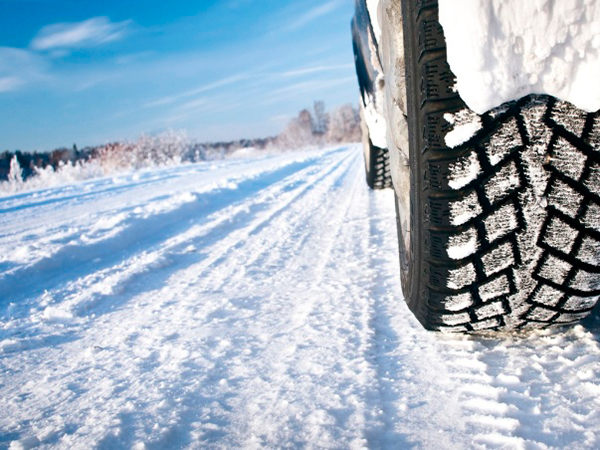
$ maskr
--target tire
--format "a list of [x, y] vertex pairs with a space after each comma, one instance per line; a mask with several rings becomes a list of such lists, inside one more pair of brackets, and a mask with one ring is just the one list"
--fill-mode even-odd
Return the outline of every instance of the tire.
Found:
[[501, 106], [478, 117], [480, 129], [466, 142], [450, 149], [444, 140], [453, 127], [447, 120], [449, 114], [474, 116], [454, 90], [454, 77], [446, 61], [445, 39], [438, 18], [437, 0], [408, 0], [402, 2], [408, 135], [409, 193], [396, 192], [401, 278], [406, 303], [426, 329], [461, 332], [539, 328], [575, 322], [589, 314], [600, 296], [600, 155], [600, 114], [586, 113], [567, 103], [548, 96], [531, 96]]
[[361, 115], [360, 113], [363, 145], [363, 151], [365, 167], [366, 181], [369, 188], [375, 190], [387, 189], [392, 187], [392, 181], [390, 171], [390, 164], [387, 149], [378, 147], [373, 144], [369, 136], [368, 129], [365, 122], [361, 107]]

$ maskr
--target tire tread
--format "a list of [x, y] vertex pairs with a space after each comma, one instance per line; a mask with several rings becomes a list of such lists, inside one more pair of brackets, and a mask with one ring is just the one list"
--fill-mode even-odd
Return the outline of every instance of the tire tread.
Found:
[[[419, 86], [409, 97], [410, 142], [417, 216], [412, 222], [420, 227], [415, 236], [414, 251], [420, 253], [413, 267], [412, 283], [416, 285], [408, 290], [407, 303], [426, 328], [449, 331], [475, 331], [540, 327], [574, 322], [589, 313], [600, 294], [600, 222], [585, 218], [590, 207], [600, 208], [600, 181], [593, 171], [600, 170], [600, 113], [583, 113], [572, 105], [547, 96], [531, 95], [481, 115], [482, 128], [468, 141], [455, 148], [446, 146], [445, 137], [451, 126], [443, 117], [468, 108], [454, 91], [455, 79], [446, 61], [443, 31], [437, 19], [437, 0], [416, 0], [412, 6], [406, 7], [404, 16], [413, 20], [403, 25], [409, 56], [413, 61], [412, 71], [407, 69], [407, 86]], [[476, 177], [456, 190], [449, 183], [453, 165], [474, 154], [481, 168]], [[476, 236], [477, 247], [472, 253], [456, 259], [450, 257], [448, 250], [451, 241], [468, 232]], [[553, 220], [563, 221], [576, 235], [568, 252], [548, 233]], [[515, 211], [502, 235], [494, 237], [488, 229], [498, 213]], [[466, 221], [458, 223], [453, 214], [453, 205], [466, 204], [472, 200], [475, 207]], [[492, 154], [490, 142], [507, 134], [506, 130], [516, 124], [516, 132], [498, 154]], [[585, 239], [599, 243], [595, 248], [598, 259], [578, 257]], [[459, 295], [469, 300], [462, 309], [448, 308], [449, 299]], [[491, 193], [487, 186], [506, 186], [505, 192]], [[450, 285], [461, 273], [467, 281], [464, 285]], [[535, 205], [533, 200], [547, 203], [542, 208]], [[505, 176], [516, 172], [518, 180]], [[534, 198], [541, 185], [541, 198]], [[533, 156], [533, 148], [544, 155]], [[410, 118], [410, 112], [416, 112], [417, 118]], [[526, 240], [535, 236], [533, 244]]]

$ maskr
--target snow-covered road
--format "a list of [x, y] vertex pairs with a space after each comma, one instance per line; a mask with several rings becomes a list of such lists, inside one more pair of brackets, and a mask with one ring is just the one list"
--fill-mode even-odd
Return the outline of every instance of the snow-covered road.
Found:
[[148, 171], [0, 198], [0, 447], [117, 448], [518, 448], [600, 448], [600, 319], [597, 314], [576, 327], [527, 334], [486, 337], [443, 335], [423, 331], [401, 300], [392, 191], [368, 192], [364, 180], [360, 147], [353, 146], [251, 159], [240, 159]]

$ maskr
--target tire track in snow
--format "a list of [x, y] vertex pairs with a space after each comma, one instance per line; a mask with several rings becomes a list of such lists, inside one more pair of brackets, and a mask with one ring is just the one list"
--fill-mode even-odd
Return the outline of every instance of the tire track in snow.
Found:
[[[209, 344], [212, 338], [206, 337], [206, 346], [214, 345], [217, 350], [216, 360], [215, 381], [204, 386], [201, 392], [205, 393], [213, 390], [226, 389], [219, 380], [236, 380], [232, 373], [243, 373], [248, 371], [248, 366], [255, 366], [254, 361], [277, 361], [281, 358], [263, 357], [264, 338], [253, 329], [259, 326], [256, 321], [265, 322], [264, 328], [274, 336], [273, 344], [277, 349], [281, 349], [277, 344], [281, 343], [281, 339], [285, 339], [291, 327], [285, 322], [281, 325], [282, 317], [281, 310], [295, 306], [288, 294], [274, 305], [278, 292], [285, 292], [290, 289], [282, 285], [280, 280], [274, 287], [279, 286], [281, 290], [273, 289], [276, 293], [274, 298], [266, 295], [259, 279], [257, 284], [260, 289], [252, 293], [264, 298], [267, 304], [275, 307], [276, 311], [272, 314], [262, 310], [259, 317], [245, 315], [243, 311], [251, 311], [262, 306], [253, 303], [252, 297], [244, 299], [232, 295], [239, 288], [243, 293], [248, 290], [248, 284], [255, 284], [253, 279], [240, 284], [232, 280], [231, 287], [224, 292], [219, 292], [212, 302], [206, 301], [194, 306], [194, 315], [202, 321], [197, 328], [206, 331], [214, 328], [218, 322], [224, 321], [228, 325], [223, 325], [224, 329], [231, 330], [232, 336], [227, 333], [219, 345]], [[307, 208], [307, 203], [315, 205], [327, 210], [333, 200], [329, 200], [324, 204], [320, 199], [331, 197], [330, 187], [318, 183], [318, 190], [311, 190], [310, 198], [304, 197], [290, 208], [292, 215], [299, 214], [298, 221], [286, 215], [279, 216], [276, 223], [263, 231], [264, 236], [255, 236], [249, 243], [249, 247], [237, 260], [227, 259], [236, 266], [245, 265], [247, 261], [243, 259], [243, 255], [250, 256], [266, 245], [272, 248], [288, 244], [291, 240], [285, 236], [273, 239], [272, 232], [284, 224], [293, 223], [301, 225], [316, 212], [312, 208]], [[205, 444], [215, 443], [223, 435], [222, 428], [231, 422], [235, 423], [235, 418], [230, 419], [221, 411], [216, 424], [212, 421], [212, 425], [202, 432]], [[299, 256], [286, 251], [278, 253], [289, 263], [293, 265]], [[193, 283], [183, 281], [178, 296], [186, 299], [185, 290], [193, 286]], [[175, 303], [170, 303], [160, 308], [162, 312], [170, 316], [169, 310], [177, 307]], [[337, 171], [328, 178], [326, 184], [335, 183], [335, 179], [345, 171]], [[352, 174], [358, 176], [359, 161], [355, 155]], [[283, 355], [289, 352], [291, 356], [297, 351], [283, 344]], [[320, 236], [320, 227], [310, 227], [310, 233]], [[225, 362], [238, 360], [241, 358], [250, 360], [232, 365]], [[241, 311], [242, 317], [236, 317], [233, 307]], [[255, 373], [264, 373], [266, 368], [257, 367]], [[251, 398], [257, 398], [257, 391], [250, 389], [252, 393]], [[310, 255], [315, 251], [314, 247], [304, 251]], [[293, 271], [282, 268], [281, 273], [294, 273]], [[289, 319], [294, 314], [284, 314], [283, 319]], [[279, 413], [273, 416], [275, 424], [281, 422], [276, 419]], [[209, 291], [205, 293], [208, 298], [215, 293]], [[280, 393], [281, 400], [285, 402], [285, 395]], [[276, 325], [280, 333], [271, 329]], [[184, 275], [183, 279], [190, 279], [189, 275]], [[243, 390], [241, 386], [237, 386], [236, 390]], [[260, 423], [271, 423], [261, 419]], [[223, 334], [223, 329], [219, 328], [219, 332]], [[262, 401], [266, 401], [265, 397], [261, 396]], [[328, 320], [327, 316], [320, 320]], [[274, 379], [279, 377], [271, 374]], [[242, 401], [243, 406], [248, 402]], [[269, 320], [262, 320], [268, 316]], [[313, 267], [310, 273], [314, 273]]]
[[[189, 291], [198, 283], [198, 278], [188, 279], [188, 273], [184, 273], [182, 285], [171, 286], [171, 295], [179, 296], [179, 303], [164, 299], [153, 300], [158, 292], [151, 293], [149, 301], [142, 299], [134, 300], [124, 318], [112, 323], [109, 316], [99, 317], [97, 327], [105, 330], [97, 332], [96, 339], [88, 338], [86, 343], [75, 343], [83, 346], [75, 366], [67, 361], [68, 384], [74, 386], [98, 382], [98, 388], [79, 395], [78, 401], [85, 405], [105, 403], [108, 410], [119, 411], [121, 436], [135, 436], [136, 424], [131, 425], [131, 407], [127, 401], [109, 396], [111, 391], [123, 390], [136, 392], [142, 384], [153, 385], [152, 378], [158, 376], [155, 371], [167, 357], [188, 354], [199, 359], [198, 353], [193, 351], [190, 343], [203, 336], [196, 331], [195, 336], [183, 338], [168, 338], [178, 333], [174, 330], [182, 328], [189, 331], [189, 317], [195, 324], [192, 330], [202, 329], [201, 324], [194, 320], [198, 316], [208, 319], [209, 326], [216, 319], [209, 311], [204, 314], [198, 314], [198, 304], [189, 299]], [[179, 367], [184, 378], [194, 379], [194, 383], [182, 383], [163, 387], [161, 393], [166, 401], [164, 405], [156, 410], [147, 401], [141, 402], [144, 408], [148, 407], [160, 416], [163, 410], [170, 407], [178, 413], [183, 424], [165, 424], [169, 431], [162, 428], [157, 431], [171, 437], [164, 442], [178, 442], [178, 437], [187, 433], [178, 429], [186, 427], [189, 403], [196, 404], [212, 397], [201, 386], [214, 386], [213, 379], [217, 380], [222, 371], [222, 364], [215, 364], [214, 368], [201, 374], [185, 365]], [[111, 355], [124, 348], [133, 353], [129, 358], [124, 358], [119, 362], [129, 368], [124, 376], [121, 371], [111, 374], [110, 382], [102, 382], [94, 377], [84, 381], [77, 373], [90, 371], [90, 364], [102, 367], [111, 366]], [[343, 173], [347, 166], [340, 166], [349, 156], [340, 155], [344, 158], [335, 157], [323, 167], [318, 169], [312, 178], [304, 175], [305, 181], [314, 181], [316, 186], [320, 186], [319, 177], [333, 173]], [[71, 409], [69, 399], [64, 400], [50, 394], [45, 406], [46, 411], [63, 411]], [[210, 348], [219, 355], [231, 347], [225, 340], [214, 340], [209, 333], [203, 342], [210, 353]], [[97, 429], [83, 429], [82, 434], [89, 436], [97, 436], [106, 430], [108, 419], [105, 414], [99, 414]], [[106, 440], [102, 440], [103, 445], [114, 445], [120, 441], [109, 433]], [[143, 424], [152, 420], [152, 414], [138, 414], [138, 421]], [[85, 409], [74, 414], [78, 422], [90, 411]], [[302, 191], [310, 190], [311, 183], [300, 183], [297, 187]], [[182, 399], [184, 406], [168, 401], [173, 398]], [[136, 351], [138, 346], [148, 349], [161, 349]], [[290, 202], [286, 201], [277, 208], [284, 208]], [[176, 341], [180, 344], [171, 349], [171, 343]], [[188, 287], [188, 292], [179, 290], [183, 286]], [[109, 336], [118, 336], [115, 343]], [[49, 366], [56, 365], [56, 360], [50, 362]], [[205, 360], [207, 367], [211, 365], [210, 360]], [[293, 189], [289, 195], [297, 196]], [[356, 155], [350, 155], [352, 160], [356, 160]], [[168, 334], [164, 329], [175, 331]], [[267, 217], [273, 211], [267, 210]], [[207, 396], [202, 396], [199, 392], [204, 392]], [[134, 326], [141, 322], [141, 327]]]
[[[304, 197], [312, 195], [315, 190], [324, 191], [330, 179], [336, 179], [346, 174], [348, 167], [357, 158], [355, 154], [345, 155], [342, 159], [337, 158], [322, 167], [311, 177], [307, 177], [301, 182], [296, 181], [297, 186], [279, 200], [273, 200], [267, 206], [261, 215], [256, 214], [256, 219], [248, 222], [248, 226], [239, 226], [224, 238], [204, 248], [209, 256], [194, 268], [197, 278], [203, 278], [223, 264], [229, 263], [229, 272], [219, 273], [219, 278], [214, 285], [210, 285], [211, 289], [217, 290], [221, 288], [224, 282], [229, 283], [233, 280], [229, 277], [234, 276], [238, 279], [243, 279], [246, 267], [253, 266], [256, 260], [267, 252], [272, 252], [272, 246], [267, 245], [258, 251], [250, 252], [251, 257], [243, 261], [236, 258], [232, 260], [229, 256], [241, 249], [249, 242], [255, 243], [258, 239], [257, 235], [266, 229], [269, 241], [273, 239], [272, 231], [281, 229], [271, 225], [277, 218], [281, 224], [293, 220], [280, 218], [281, 215], [287, 214], [289, 209], [294, 209], [291, 205], [302, 204]], [[279, 234], [279, 238], [285, 237]]]
[[[352, 323], [361, 320], [360, 313], [364, 300], [359, 293], [363, 290], [338, 286], [338, 272], [346, 273], [350, 269], [356, 282], [360, 282], [356, 273], [360, 266], [353, 261], [339, 260], [339, 254], [358, 256], [344, 248], [348, 243], [353, 249], [361, 233], [356, 235], [357, 227], [365, 232], [364, 221], [352, 221], [347, 217], [350, 205], [363, 203], [356, 190], [364, 184], [360, 175], [361, 161], [355, 158], [352, 171], [347, 173], [338, 189], [320, 189], [322, 198], [332, 197], [313, 209], [301, 204], [295, 209], [301, 213], [300, 217], [288, 219], [286, 223], [301, 224], [306, 210], [318, 224], [313, 223], [298, 254], [282, 251], [277, 257], [293, 267], [281, 268], [291, 279], [274, 281], [275, 292], [282, 292], [281, 299], [274, 298], [268, 311], [263, 311], [260, 329], [271, 330], [272, 341], [249, 361], [256, 373], [269, 375], [267, 380], [261, 378], [246, 386], [238, 404], [243, 406], [233, 435], [226, 443], [230, 446], [271, 446], [281, 442], [289, 442], [299, 446], [318, 446], [362, 445], [365, 420], [363, 383], [368, 382], [368, 377], [363, 377], [366, 365], [360, 355], [361, 333]], [[315, 255], [310, 265], [296, 266], [296, 261]], [[335, 375], [330, 375], [327, 368], [332, 360], [332, 352], [342, 360], [331, 362]], [[292, 231], [290, 242], [297, 242], [298, 235]], [[346, 364], [342, 361], [352, 355]], [[306, 231], [296, 230], [302, 235]], [[330, 342], [323, 342], [326, 336]]]
[[[188, 340], [195, 341], [205, 336], [201, 343], [211, 352], [216, 352], [214, 368], [200, 373], [192, 369], [181, 368], [186, 378], [197, 380], [191, 384], [176, 383], [174, 388], [164, 387], [164, 398], [181, 398], [184, 404], [202, 402], [202, 398], [210, 399], [210, 389], [225, 389], [218, 382], [224, 374], [227, 365], [222, 362], [230, 359], [223, 354], [232, 351], [237, 347], [227, 343], [227, 339], [214, 340], [209, 334], [219, 320], [218, 306], [222, 304], [221, 298], [213, 299], [217, 302], [211, 306], [210, 292], [207, 293], [209, 307], [201, 311], [202, 302], [197, 302], [189, 293], [202, 278], [190, 278], [190, 272], [183, 271], [181, 284], [177, 281], [173, 281], [170, 294], [165, 292], [165, 297], [161, 298], [158, 292], [152, 292], [148, 301], [141, 299], [132, 301], [131, 313], [126, 314], [126, 320], [115, 323], [109, 322], [109, 315], [98, 319], [98, 328], [108, 327], [105, 332], [99, 332], [98, 336], [122, 336], [123, 342], [111, 345], [105, 344], [106, 337], [99, 340], [98, 350], [93, 350], [90, 356], [84, 346], [82, 353], [86, 355], [84, 359], [86, 362], [90, 360], [101, 366], [110, 366], [110, 354], [124, 347], [138, 355], [139, 365], [125, 359], [121, 364], [137, 367], [134, 371], [142, 382], [128, 383], [125, 379], [131, 378], [131, 374], [125, 377], [113, 374], [111, 383], [101, 383], [101, 387], [88, 394], [83, 394], [79, 400], [82, 404], [92, 404], [107, 396], [106, 391], [113, 389], [125, 389], [118, 386], [127, 385], [129, 392], [136, 391], [138, 385], [145, 381], [152, 386], [150, 375], [157, 376], [153, 368], [160, 365], [161, 360], [169, 357], [169, 343], [179, 341], [179, 352], [190, 352], [191, 358], [197, 357], [191, 349]], [[177, 442], [176, 436], [185, 436], [189, 431], [186, 426], [189, 414], [188, 407], [180, 407], [167, 401], [165, 407], [172, 407], [178, 414], [182, 422], [168, 427], [170, 431], [161, 430]], [[193, 329], [197, 329], [195, 339], [185, 338], [163, 339], [163, 336], [173, 335], [163, 330], [191, 329], [190, 320], [194, 323]], [[126, 403], [120, 407], [118, 397], [103, 401], [107, 402], [106, 409], [123, 410], [118, 414], [123, 418], [131, 416], [127, 412], [128, 407]], [[340, 177], [347, 169], [347, 163], [344, 167], [334, 160], [333, 169], [326, 167], [320, 171], [330, 174], [328, 179]], [[319, 196], [326, 195], [329, 188], [324, 188], [317, 177], [313, 186], [318, 186]], [[129, 435], [127, 423], [122, 423], [120, 428], [125, 436]], [[138, 346], [150, 349], [162, 349], [139, 352], [133, 350]], [[82, 430], [85, 435], [98, 435], [98, 431]], [[69, 382], [75, 385], [81, 384], [82, 380], [75, 377]], [[208, 435], [217, 437], [221, 435], [218, 430], [211, 430]], [[140, 322], [154, 325], [138, 327], [130, 326]], [[139, 421], [152, 420], [147, 415], [139, 415]], [[311, 211], [303, 211], [304, 223]], [[105, 417], [97, 417], [100, 424], [106, 423]], [[211, 365], [211, 358], [204, 356], [207, 366]], [[178, 297], [179, 303], [169, 300], [172, 296]], [[213, 407], [211, 415], [215, 417], [219, 416]], [[201, 417], [203, 423], [214, 423], [205, 418]], [[283, 217], [278, 217], [281, 224], [287, 220]], [[357, 158], [353, 153], [351, 160], [356, 162]], [[142, 407], [152, 407], [143, 401]], [[263, 233], [268, 234], [269, 230], [263, 228]], [[267, 210], [268, 215], [273, 215], [271, 210]], [[57, 410], [68, 408], [64, 405]], [[196, 414], [191, 414], [190, 422]], [[197, 332], [204, 329], [207, 333]], [[160, 321], [156, 322], [159, 318], [156, 314], [160, 314]], [[153, 297], [160, 301], [152, 301]], [[180, 313], [184, 310], [185, 317]], [[287, 203], [280, 206], [285, 208]], [[99, 425], [100, 432], [103, 427]], [[54, 404], [51, 397], [50, 403]], [[194, 374], [188, 376], [188, 372]], [[109, 440], [104, 442], [116, 442]]]
[[[35, 277], [37, 282], [31, 289], [40, 289], [39, 285], [48, 286], [68, 282], [69, 276], [83, 272], [98, 272], [102, 269], [117, 265], [128, 258], [157, 246], [172, 237], [181, 235], [190, 225], [190, 220], [202, 223], [205, 219], [221, 209], [249, 198], [251, 202], [256, 199], [255, 195], [265, 189], [281, 188], [279, 180], [289, 180], [291, 174], [300, 174], [294, 180], [305, 178], [304, 171], [312, 170], [315, 158], [304, 158], [304, 160], [289, 162], [286, 166], [262, 173], [241, 181], [237, 186], [220, 188], [201, 195], [197, 194], [187, 195], [179, 205], [164, 212], [160, 211], [147, 217], [136, 215], [127, 215], [124, 221], [109, 222], [107, 226], [116, 228], [116, 232], [100, 239], [86, 238], [62, 246], [57, 252], [31, 264], [20, 267], [14, 271], [0, 275], [0, 297], [17, 302], [36, 293], [25, 289], [19, 279]], [[122, 214], [112, 211], [117, 217]]]
[[[88, 316], [93, 317], [111, 311], [131, 298], [132, 292], [138, 294], [157, 289], [167, 281], [169, 276], [202, 260], [206, 271], [234, 248], [233, 241], [237, 247], [251, 234], [252, 230], [269, 222], [270, 216], [285, 208], [298, 197], [319, 184], [320, 179], [343, 164], [350, 156], [339, 157], [337, 151], [318, 160], [330, 161], [325, 164], [315, 164], [315, 158], [308, 159], [309, 165], [280, 178], [267, 173], [270, 183], [265, 183], [263, 174], [256, 182], [262, 188], [240, 196], [243, 200], [237, 205], [235, 201], [202, 218], [200, 222], [182, 233], [172, 236], [168, 233], [156, 237], [155, 242], [160, 243], [138, 253], [128, 249], [134, 255], [105, 269], [101, 268], [67, 283], [65, 287], [46, 292], [42, 296], [42, 303], [56, 317], [51, 319], [66, 324], [79, 321], [78, 316]], [[37, 336], [32, 340], [20, 340], [19, 344], [13, 346], [15, 350], [44, 346], [44, 340]], [[61, 305], [60, 309], [52, 309], [58, 298]], [[107, 304], [108, 308], [98, 309], [102, 304]], [[255, 220], [266, 211], [267, 216]], [[38, 334], [35, 329], [27, 334]], [[54, 336], [49, 342], [54, 342], [58, 336]], [[279, 205], [273, 200], [280, 197]], [[195, 274], [196, 279], [204, 274]], [[160, 221], [160, 216], [152, 220]], [[249, 229], [245, 224], [252, 224]], [[19, 335], [25, 334], [20, 330]]]
[[461, 396], [466, 409], [473, 413], [469, 420], [473, 427], [474, 441], [485, 446], [509, 446], [514, 448], [545, 447], [595, 448], [599, 443], [594, 432], [587, 429], [588, 423], [600, 423], [600, 415], [597, 410], [600, 387], [594, 377], [600, 355], [598, 338], [578, 324], [576, 327], [522, 335], [482, 338], [474, 342], [468, 353], [459, 356], [454, 362], [470, 368], [457, 378], [461, 385]]

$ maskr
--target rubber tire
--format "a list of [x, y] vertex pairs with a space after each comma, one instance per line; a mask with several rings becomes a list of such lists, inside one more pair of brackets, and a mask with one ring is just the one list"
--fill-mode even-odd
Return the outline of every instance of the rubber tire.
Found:
[[392, 187], [392, 182], [390, 172], [388, 152], [387, 149], [374, 146], [369, 138], [368, 148], [365, 150], [370, 152], [370, 165], [365, 157], [366, 182], [370, 189], [377, 190], [387, 189]]
[[360, 114], [361, 122], [363, 145], [363, 151], [365, 167], [366, 181], [369, 188], [373, 190], [380, 190], [392, 187], [392, 182], [390, 170], [389, 154], [387, 149], [378, 147], [373, 144], [369, 136], [367, 127], [362, 114]]
[[[546, 327], [550, 325], [572, 323], [589, 314], [600, 296], [600, 185], [600, 119], [598, 113], [586, 114], [569, 104], [547, 96], [530, 96], [504, 105], [479, 117], [481, 128], [470, 140], [454, 148], [446, 146], [445, 136], [452, 129], [445, 115], [469, 110], [454, 90], [455, 79], [447, 63], [443, 31], [438, 21], [437, 0], [406, 0], [402, 2], [409, 138], [410, 192], [410, 249], [399, 238], [402, 287], [407, 304], [426, 329], [462, 332]], [[478, 171], [468, 171], [474, 165]]]

